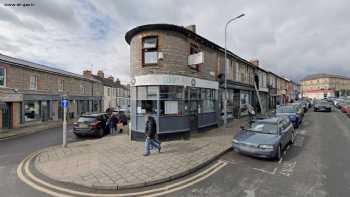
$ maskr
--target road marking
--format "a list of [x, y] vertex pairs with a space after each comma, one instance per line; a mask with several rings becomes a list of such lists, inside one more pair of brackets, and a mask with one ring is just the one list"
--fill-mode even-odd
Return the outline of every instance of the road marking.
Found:
[[239, 163], [237, 162], [231, 161], [223, 159], [219, 159], [222, 161], [233, 165], [237, 165]]
[[298, 134], [302, 135], [306, 135], [307, 131], [303, 129], [304, 130], [300, 130], [299, 129]]
[[274, 169], [271, 173], [271, 171], [269, 171], [262, 169], [256, 168], [252, 168], [252, 169], [265, 173], [273, 175], [275, 175], [278, 169], [277, 167], [275, 168]]
[[285, 162], [285, 164], [284, 162], [279, 172], [279, 174], [283, 175], [288, 177], [293, 174], [296, 164], [296, 162], [289, 163]]
[[286, 150], [289, 150], [290, 146], [289, 144], [286, 148]]
[[[40, 151], [33, 153], [26, 157], [19, 165], [17, 169], [17, 174], [20, 179], [21, 180], [28, 185], [40, 191], [56, 197], [74, 197], [69, 195], [64, 194], [45, 188], [46, 187], [63, 192], [75, 195], [85, 196], [102, 197], [115, 197], [138, 196], [142, 195], [153, 196], [157, 196], [160, 194], [164, 194], [169, 193], [186, 188], [209, 177], [227, 165], [227, 162], [219, 161], [211, 166], [205, 170], [187, 179], [177, 182], [176, 183], [159, 188], [140, 192], [127, 193], [117, 194], [103, 194], [82, 192], [56, 186], [42, 180], [36, 177], [30, 172], [29, 167], [30, 162], [36, 155], [40, 153]], [[24, 176], [23, 171], [25, 172], [28, 177], [34, 181], [34, 182], [30, 180]], [[45, 187], [38, 185], [40, 184], [45, 186]], [[154, 193], [158, 191], [160, 193]]]
[[283, 159], [283, 158], [282, 156], [278, 162], [279, 164], [282, 163]]
[[300, 134], [296, 139], [293, 146], [300, 147], [302, 147], [303, 146], [305, 137], [304, 136], [300, 136]]
[[255, 190], [247, 190], [243, 191], [248, 195], [245, 197], [255, 197]]

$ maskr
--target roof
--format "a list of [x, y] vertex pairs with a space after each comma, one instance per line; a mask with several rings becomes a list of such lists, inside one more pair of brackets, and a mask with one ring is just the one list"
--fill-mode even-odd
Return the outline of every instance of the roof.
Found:
[[117, 87], [117, 83], [110, 79], [101, 77], [96, 75], [92, 75], [93, 78], [99, 81], [101, 81], [104, 86], [115, 87]]
[[303, 78], [301, 81], [314, 80], [314, 79], [327, 78], [334, 78], [345, 79], [350, 80], [350, 78], [345, 76], [332, 74], [326, 74], [322, 73], [320, 74], [315, 74], [309, 75]]
[[55, 68], [40, 64], [32, 62], [27, 61], [22, 59], [12, 57], [4, 55], [0, 53], [0, 62], [3, 62], [8, 64], [15, 65], [21, 67], [37, 70], [45, 72], [53, 73], [55, 74], [67, 76], [71, 77], [76, 78], [87, 80], [96, 81], [96, 80], [88, 78], [78, 74]]

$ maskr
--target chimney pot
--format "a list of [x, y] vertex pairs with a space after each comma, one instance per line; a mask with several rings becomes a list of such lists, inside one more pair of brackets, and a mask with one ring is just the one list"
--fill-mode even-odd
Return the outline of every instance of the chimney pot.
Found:
[[194, 33], [196, 33], [196, 25], [192, 24], [194, 25], [189, 25], [185, 27], [187, 29], [193, 32]]
[[101, 70], [100, 69], [97, 73], [97, 77], [98, 76], [102, 78], [104, 78], [104, 72]]
[[92, 71], [90, 70], [84, 70], [83, 72], [83, 76], [89, 78], [91, 78], [92, 74]]

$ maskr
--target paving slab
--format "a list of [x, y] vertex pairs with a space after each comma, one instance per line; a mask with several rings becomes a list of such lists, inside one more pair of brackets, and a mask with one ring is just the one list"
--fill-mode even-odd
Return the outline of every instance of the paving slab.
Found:
[[178, 178], [193, 172], [206, 165], [231, 148], [233, 135], [238, 131], [240, 126], [246, 122], [246, 119], [240, 119], [232, 122], [227, 129], [219, 128], [215, 128], [205, 132], [192, 134], [190, 140], [175, 140], [162, 142], [162, 150], [160, 154], [156, 149], [147, 157], [143, 156], [144, 143], [137, 141], [130, 141], [129, 136], [124, 134], [113, 136], [107, 136], [103, 138], [94, 140], [86, 140], [69, 144], [67, 148], [63, 148], [59, 146], [50, 147], [42, 150], [36, 157], [34, 162], [34, 166], [41, 174], [50, 178], [56, 181], [78, 185], [95, 189], [121, 189], [142, 187], [164, 182]]

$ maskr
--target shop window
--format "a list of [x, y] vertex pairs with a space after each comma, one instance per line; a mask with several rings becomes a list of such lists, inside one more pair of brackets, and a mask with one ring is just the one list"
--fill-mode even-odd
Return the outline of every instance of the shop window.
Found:
[[179, 86], [160, 86], [160, 99], [168, 100], [175, 99], [183, 99], [183, 87]]
[[33, 90], [37, 90], [37, 85], [38, 77], [39, 76], [34, 75], [30, 76], [30, 89]]
[[147, 37], [143, 38], [142, 44], [143, 44], [142, 48], [143, 54], [143, 65], [152, 64], [157, 64], [158, 56], [158, 37], [154, 36], [150, 37]]
[[183, 101], [175, 101], [161, 100], [160, 103], [160, 114], [161, 116], [172, 115], [183, 115]]
[[24, 107], [24, 120], [27, 122], [38, 120], [40, 119], [40, 106], [38, 101], [28, 101], [30, 102], [25, 102]]
[[0, 68], [0, 87], [2, 87], [6, 86], [6, 69], [1, 67]]
[[210, 89], [206, 89], [202, 88], [201, 90], [200, 88], [200, 95], [201, 101], [199, 105], [199, 113], [208, 113], [215, 112], [216, 94], [216, 90]]
[[158, 109], [157, 108], [157, 100], [139, 100], [137, 101], [136, 112], [138, 115], [145, 114], [146, 110], [145, 111], [147, 105], [149, 107], [152, 109], [152, 114], [157, 114]]

